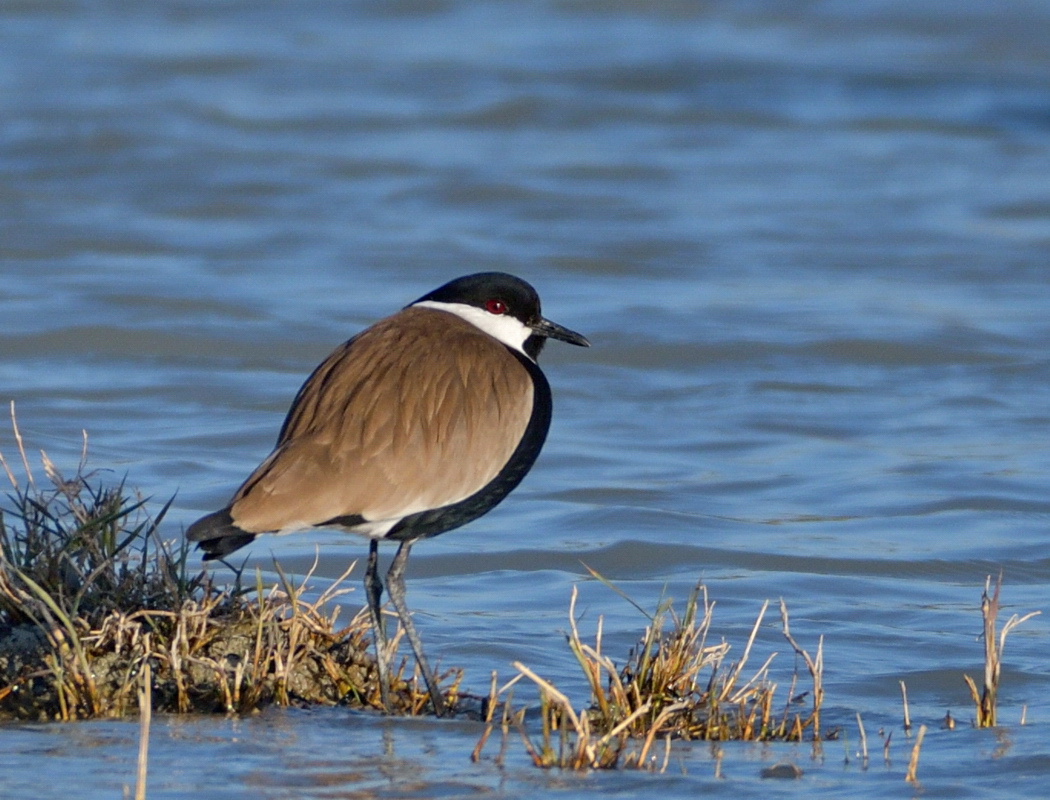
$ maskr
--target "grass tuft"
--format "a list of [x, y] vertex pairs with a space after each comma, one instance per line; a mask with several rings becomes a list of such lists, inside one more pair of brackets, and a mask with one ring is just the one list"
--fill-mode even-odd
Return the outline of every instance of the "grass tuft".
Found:
[[[208, 572], [188, 570], [188, 544], [163, 540], [158, 530], [171, 501], [152, 517], [146, 511], [147, 499], [132, 495], [122, 481], [108, 487], [99, 474], [87, 471], [85, 455], [72, 478], [63, 477], [43, 451], [39, 456], [46, 480], [39, 480], [32, 470], [12, 409], [12, 426], [24, 475], [20, 480], [1, 453], [0, 464], [12, 488], [0, 508], [0, 717], [65, 720], [130, 715], [141, 708], [142, 675], [148, 668], [151, 710], [159, 712], [221, 711], [246, 712], [267, 704], [315, 703], [381, 707], [375, 661], [367, 651], [370, 626], [365, 612], [341, 624], [336, 600], [349, 591], [344, 583], [352, 567], [320, 593], [310, 587], [313, 571], [300, 581], [291, 580], [275, 563], [279, 581], [267, 587], [258, 571], [250, 588], [241, 587], [241, 574], [233, 586], [216, 586]], [[391, 681], [398, 713], [425, 714], [427, 695], [403, 660]], [[441, 677], [451, 681], [450, 702], [455, 702], [459, 673], [450, 672]]]
[[[786, 608], [781, 604], [785, 637], [805, 659], [814, 682], [812, 709], [803, 712], [791, 694], [782, 711], [775, 702], [776, 685], [767, 675], [774, 653], [751, 673], [744, 671], [769, 602], [762, 605], [739, 659], [730, 662], [730, 645], [723, 641], [710, 643], [714, 604], [709, 601], [705, 587], [697, 585], [679, 613], [670, 601], [661, 603], [652, 615], [642, 611], [650, 621], [620, 667], [603, 649], [601, 617], [592, 641], [585, 641], [579, 630], [575, 587], [570, 600], [568, 645], [590, 687], [590, 704], [578, 710], [564, 693], [523, 664], [513, 664], [519, 675], [498, 691], [493, 690], [489, 707], [524, 677], [538, 687], [540, 731], [530, 735], [524, 724], [527, 709], [513, 710], [510, 695], [505, 699], [501, 725], [505, 737], [511, 728], [517, 729], [535, 766], [582, 770], [620, 767], [662, 771], [667, 768], [672, 740], [745, 741], [801, 741], [808, 735], [819, 737], [820, 708], [823, 698], [821, 648], [814, 660], [793, 642], [788, 628]], [[475, 760], [496, 724], [490, 720], [474, 753]]]

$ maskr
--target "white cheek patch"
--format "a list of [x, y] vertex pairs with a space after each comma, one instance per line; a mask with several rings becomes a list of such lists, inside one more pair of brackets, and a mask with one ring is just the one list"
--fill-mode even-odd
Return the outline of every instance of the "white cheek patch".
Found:
[[497, 315], [471, 305], [458, 303], [447, 303], [432, 301], [423, 301], [414, 304], [414, 306], [430, 308], [455, 314], [510, 347], [524, 354], [523, 344], [535, 332], [512, 315]]

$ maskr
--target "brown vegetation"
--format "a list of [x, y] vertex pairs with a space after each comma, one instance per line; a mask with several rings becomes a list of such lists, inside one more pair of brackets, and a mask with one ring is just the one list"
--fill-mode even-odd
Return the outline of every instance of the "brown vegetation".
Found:
[[1002, 655], [1007, 636], [1016, 626], [1041, 613], [1037, 611], [1028, 613], [1020, 617], [1016, 614], [1012, 615], [997, 634], [996, 626], [1000, 603], [1000, 594], [1002, 586], [1002, 577], [1000, 573], [992, 590], [990, 576], [986, 579], [981, 606], [983, 622], [984, 657], [984, 674], [983, 691], [979, 693], [975, 681], [968, 675], [963, 676], [971, 694], [975, 707], [975, 718], [974, 722], [977, 727], [993, 727], [997, 725], [997, 700], [1001, 674]]
[[[790, 636], [786, 606], [781, 606], [784, 635], [808, 665], [814, 684], [812, 707], [808, 713], [800, 710], [791, 690], [782, 706], [775, 701], [776, 685], [768, 676], [772, 654], [750, 675], [744, 671], [768, 604], [764, 603], [738, 660], [730, 662], [730, 644], [709, 641], [714, 608], [701, 584], [688, 597], [680, 615], [669, 601], [662, 604], [651, 617], [638, 643], [619, 667], [603, 650], [601, 619], [591, 643], [585, 642], [578, 629], [575, 589], [570, 603], [568, 643], [591, 689], [589, 706], [578, 711], [566, 695], [523, 664], [514, 663], [519, 675], [490, 698], [488, 725], [474, 753], [476, 759], [497, 723], [505, 735], [515, 727], [536, 766], [581, 769], [622, 767], [665, 770], [673, 739], [717, 741], [801, 741], [808, 736], [819, 740], [822, 660], [820, 646], [814, 660]], [[514, 710], [509, 689], [525, 677], [538, 687], [541, 727], [539, 734], [529, 734], [524, 725], [526, 709]], [[500, 694], [505, 696], [499, 723], [492, 721]], [[656, 755], [658, 741], [663, 743], [663, 756]]]
[[[13, 425], [24, 477], [21, 481], [0, 454], [0, 462], [12, 487], [0, 517], [0, 716], [65, 720], [133, 714], [139, 706], [139, 674], [150, 666], [152, 707], [159, 711], [247, 711], [269, 703], [336, 703], [380, 707], [374, 659], [367, 653], [368, 619], [361, 614], [341, 625], [335, 599], [349, 590], [341, 588], [348, 572], [317, 595], [309, 588], [310, 574], [296, 584], [274, 564], [280, 580], [268, 587], [257, 572], [252, 585], [217, 586], [206, 571], [189, 573], [187, 544], [165, 541], [157, 532], [168, 505], [152, 518], [145, 512], [143, 498], [132, 499], [123, 483], [106, 487], [97, 474], [86, 472], [84, 458], [73, 478], [63, 478], [45, 454], [40, 455], [47, 483], [36, 480], [17, 427]], [[428, 698], [402, 664], [393, 679], [398, 713], [422, 713]], [[457, 679], [449, 690], [454, 703]]]

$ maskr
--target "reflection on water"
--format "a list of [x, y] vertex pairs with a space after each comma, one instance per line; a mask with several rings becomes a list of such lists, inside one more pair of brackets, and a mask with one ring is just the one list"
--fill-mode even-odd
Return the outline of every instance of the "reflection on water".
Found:
[[[858, 752], [850, 751], [846, 760], [837, 743], [766, 746], [736, 743], [673, 745], [667, 772], [609, 771], [579, 775], [532, 768], [514, 733], [503, 744], [497, 731], [474, 764], [468, 757], [482, 730], [481, 723], [395, 720], [331, 709], [271, 710], [251, 719], [160, 719], [151, 730], [149, 797], [292, 798], [469, 797], [494, 793], [509, 797], [548, 796], [576, 797], [585, 792], [617, 797], [637, 797], [656, 791], [682, 796], [730, 791], [756, 797], [776, 793], [763, 774], [777, 764], [793, 764], [803, 769], [802, 785], [787, 788], [832, 798], [860, 784], [866, 793], [899, 796], [911, 741], [892, 742], [887, 760], [880, 749], [885, 734], [869, 720], [871, 756], [866, 768]], [[6, 751], [0, 752], [8, 797], [69, 797], [90, 783], [101, 796], [112, 797], [128, 791], [134, 782], [138, 730], [131, 722], [96, 722], [67, 726], [22, 726], [5, 733], [18, 736], [25, 755], [47, 760], [53, 777], [45, 786]], [[920, 772], [923, 786], [935, 785], [980, 796], [993, 796], [999, 787], [987, 774], [967, 776], [961, 785], [958, 775], [972, 770], [975, 755], [996, 770], [1028, 777], [1043, 774], [1049, 762], [1036, 727], [980, 732], [963, 726], [951, 732], [931, 725], [924, 742]]]
[[[466, 761], [478, 733], [469, 723], [396, 722], [334, 710], [271, 712], [249, 720], [162, 720], [155, 729], [151, 796], [328, 796], [607, 793], [773, 792], [757, 773], [782, 757], [801, 762], [808, 793], [898, 795], [908, 743], [899, 730], [899, 679], [908, 681], [913, 718], [930, 724], [920, 774], [926, 791], [1044, 791], [1048, 754], [1034, 733], [1047, 713], [1046, 620], [1031, 620], [1010, 636], [1001, 701], [1012, 747], [969, 727], [963, 673], [980, 674], [979, 599], [985, 576], [1004, 569], [1006, 614], [1043, 608], [1050, 576], [1046, 554], [1050, 348], [1045, 244], [1050, 238], [1047, 9], [1015, 1], [963, 9], [942, 2], [793, 5], [790, 12], [740, 3], [299, 3], [286, 7], [169, 1], [131, 8], [24, 1], [0, 6], [0, 401], [15, 400], [24, 434], [60, 464], [74, 464], [86, 428], [94, 461], [161, 502], [177, 492], [171, 531], [219, 505], [269, 448], [300, 381], [340, 340], [453, 276], [486, 268], [520, 273], [540, 289], [547, 315], [589, 335], [590, 351], [543, 354], [557, 406], [550, 438], [536, 469], [505, 505], [467, 528], [422, 544], [414, 553], [409, 598], [429, 648], [484, 692], [490, 672], [519, 658], [587, 699], [563, 639], [570, 588], [578, 582], [587, 625], [604, 615], [607, 641], [625, 652], [645, 624], [638, 612], [588, 577], [582, 563], [612, 578], [644, 607], [685, 594], [702, 576], [716, 602], [716, 631], [740, 648], [763, 599], [785, 597], [800, 641], [826, 636], [827, 724], [898, 730], [891, 769], [807, 763], [808, 750], [725, 746], [720, 771], [706, 747], [680, 745], [680, 769], [664, 776], [535, 774], [512, 744], [506, 768]], [[25, 762], [47, 763], [55, 795], [114, 796], [132, 777], [134, 725], [0, 728], [3, 796], [45, 797]], [[260, 541], [249, 564], [306, 566], [321, 544], [323, 574], [334, 576], [365, 551], [358, 539], [326, 534]], [[773, 624], [758, 639], [785, 687], [794, 667]], [[948, 708], [960, 723], [954, 731], [934, 730]]]

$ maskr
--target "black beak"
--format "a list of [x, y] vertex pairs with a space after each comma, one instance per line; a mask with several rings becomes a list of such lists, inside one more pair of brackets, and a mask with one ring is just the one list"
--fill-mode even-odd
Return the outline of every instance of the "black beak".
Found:
[[529, 327], [538, 335], [547, 338], [559, 340], [574, 345], [585, 347], [589, 347], [590, 343], [584, 336], [558, 324], [550, 321], [544, 318], [540, 318], [537, 322], [530, 324]]

